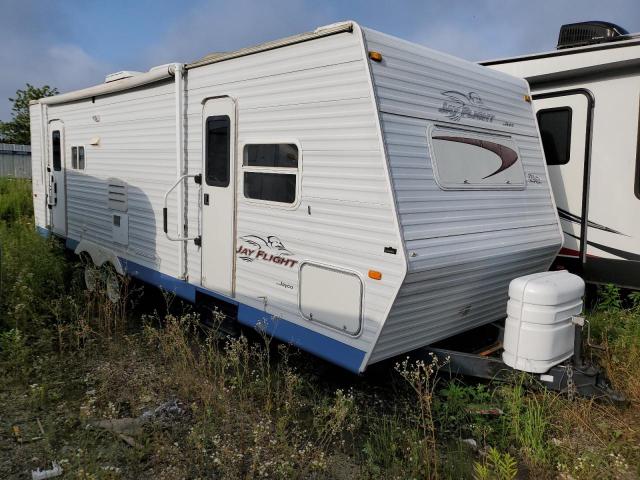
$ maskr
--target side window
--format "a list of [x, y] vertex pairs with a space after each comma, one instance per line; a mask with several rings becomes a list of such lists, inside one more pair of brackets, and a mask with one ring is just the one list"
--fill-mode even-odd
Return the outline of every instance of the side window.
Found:
[[298, 147], [294, 144], [249, 144], [244, 146], [243, 159], [243, 170], [244, 196], [250, 199], [289, 204], [295, 204], [298, 178], [299, 154]]
[[572, 109], [567, 107], [538, 110], [537, 117], [547, 165], [563, 165], [568, 163], [570, 158]]
[[205, 179], [207, 185], [219, 187], [225, 187], [229, 186], [230, 178], [230, 120], [229, 116], [213, 116], [207, 118], [205, 127], [206, 141], [205, 150], [206, 148]]
[[84, 146], [71, 146], [71, 165], [72, 169], [85, 170], [85, 151]]
[[84, 146], [80, 146], [79, 148], [78, 146], [78, 169], [83, 170], [85, 169], [85, 150]]
[[52, 131], [52, 159], [53, 167], [54, 171], [61, 171], [61, 139], [59, 130]]

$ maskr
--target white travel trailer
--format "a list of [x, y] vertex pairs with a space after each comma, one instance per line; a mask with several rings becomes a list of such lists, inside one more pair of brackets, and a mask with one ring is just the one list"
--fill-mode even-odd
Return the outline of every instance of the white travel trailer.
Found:
[[369, 365], [505, 317], [509, 282], [516, 277], [547, 270], [561, 247], [562, 236], [526, 81], [346, 22], [319, 28], [312, 32], [229, 53], [214, 54], [192, 63], [163, 65], [145, 73], [119, 72], [100, 86], [43, 99], [31, 105], [34, 201], [37, 229], [64, 239], [68, 248], [91, 258], [96, 265], [110, 264], [114, 270], [164, 288], [191, 302], [215, 300], [242, 325], [264, 328], [268, 333], [357, 373]]
[[603, 22], [587, 22], [562, 26], [556, 51], [484, 62], [485, 66], [526, 79], [530, 84], [553, 189], [565, 235], [564, 246], [556, 263], [580, 274], [591, 283], [612, 283], [625, 287], [640, 289], [640, 104], [640, 34], [629, 34], [618, 26]]

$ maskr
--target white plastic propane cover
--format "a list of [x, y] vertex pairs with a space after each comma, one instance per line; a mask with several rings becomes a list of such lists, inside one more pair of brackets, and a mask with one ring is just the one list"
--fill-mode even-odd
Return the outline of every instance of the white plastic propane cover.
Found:
[[507, 306], [507, 317], [505, 327], [503, 361], [512, 368], [533, 373], [543, 373], [572, 356], [574, 347], [575, 326], [572, 322], [572, 317], [581, 313], [583, 306], [582, 298], [584, 294], [585, 284], [581, 278], [566, 271], [551, 271], [524, 276], [512, 280], [509, 287], [509, 298]]

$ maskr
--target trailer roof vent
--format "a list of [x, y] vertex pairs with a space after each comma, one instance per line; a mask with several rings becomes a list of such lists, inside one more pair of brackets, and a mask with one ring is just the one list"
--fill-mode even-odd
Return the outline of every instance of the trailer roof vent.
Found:
[[107, 83], [128, 78], [141, 74], [143, 72], [131, 71], [119, 71], [119, 72], [108, 74], [105, 79], [105, 83]]
[[562, 25], [560, 29], [558, 40], [557, 49], [561, 49], [607, 42], [621, 40], [627, 38], [629, 34], [625, 29], [609, 22], [597, 21], [584, 22]]

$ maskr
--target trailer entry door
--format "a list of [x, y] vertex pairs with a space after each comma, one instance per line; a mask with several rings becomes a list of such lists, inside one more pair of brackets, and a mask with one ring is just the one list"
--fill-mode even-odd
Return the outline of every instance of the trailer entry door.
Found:
[[205, 101], [203, 112], [203, 175], [202, 188], [202, 275], [201, 282], [204, 287], [225, 295], [233, 296], [234, 248], [235, 194], [236, 118], [234, 101], [226, 96]]
[[585, 216], [587, 207], [589, 158], [588, 154], [589, 136], [590, 96], [575, 92], [573, 93], [556, 92], [534, 96], [534, 103], [550, 179], [564, 234], [564, 244], [559, 256], [575, 258], [585, 261], [584, 240], [587, 224]]
[[54, 120], [49, 123], [48, 134], [47, 189], [47, 203], [50, 215], [50, 227], [52, 232], [63, 237], [66, 236], [66, 189], [65, 174], [66, 170], [65, 153], [65, 145], [64, 124], [59, 120]]

